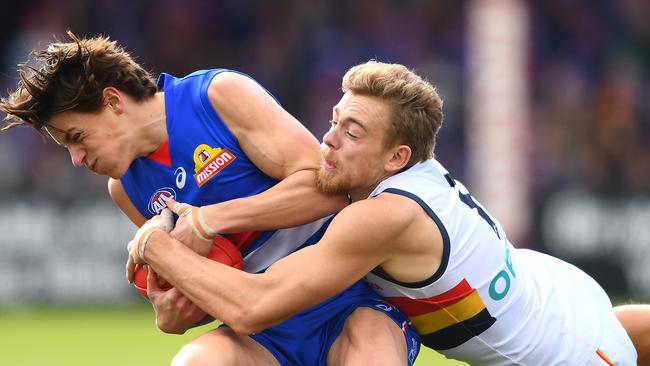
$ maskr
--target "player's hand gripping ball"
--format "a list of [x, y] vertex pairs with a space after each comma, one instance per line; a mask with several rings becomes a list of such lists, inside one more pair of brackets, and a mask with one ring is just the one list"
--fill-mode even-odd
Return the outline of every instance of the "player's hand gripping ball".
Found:
[[[219, 235], [214, 237], [211, 249], [206, 258], [225, 264], [238, 269], [243, 269], [243, 258], [238, 248], [231, 242], [227, 239]], [[148, 297], [147, 290], [147, 278], [148, 272], [147, 267], [139, 264], [135, 268], [133, 285], [143, 297]], [[160, 285], [162, 290], [168, 290], [172, 288], [171, 284], [166, 282]]]

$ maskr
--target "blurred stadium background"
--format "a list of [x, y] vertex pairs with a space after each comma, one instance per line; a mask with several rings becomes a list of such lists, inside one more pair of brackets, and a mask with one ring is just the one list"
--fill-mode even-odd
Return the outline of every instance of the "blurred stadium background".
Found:
[[[25, 0], [3, 2], [0, 17], [0, 88], [3, 96], [16, 85], [16, 66], [32, 49], [43, 47], [68, 28], [81, 35], [106, 34], [121, 43], [151, 71], [182, 75], [201, 68], [228, 67], [249, 73], [264, 85], [320, 139], [327, 127], [332, 105], [338, 101], [341, 75], [350, 67], [371, 58], [406, 64], [436, 84], [445, 102], [446, 119], [438, 140], [437, 157], [505, 225], [514, 244], [547, 252], [578, 265], [598, 280], [617, 303], [650, 299], [650, 118], [650, 2], [643, 0], [469, 0], [463, 1], [333, 0], [219, 1]], [[102, 332], [111, 321], [80, 329], [80, 324], [108, 311], [116, 319], [145, 318], [137, 342], [149, 342], [154, 353], [159, 342], [166, 349], [163, 360], [125, 358], [135, 350], [126, 344], [111, 343], [109, 354], [120, 357], [85, 364], [164, 364], [186, 339], [157, 334], [142, 299], [123, 281], [124, 245], [131, 237], [135, 228], [113, 207], [106, 193], [106, 179], [72, 167], [66, 152], [27, 129], [15, 129], [0, 136], [0, 365], [74, 365], [72, 352], [28, 361], [33, 342], [59, 344], [81, 341], [72, 334]], [[61, 319], [60, 323], [45, 323], [44, 329], [71, 327], [68, 331], [49, 333], [34, 328], [46, 319]], [[107, 348], [109, 340], [96, 343]]]

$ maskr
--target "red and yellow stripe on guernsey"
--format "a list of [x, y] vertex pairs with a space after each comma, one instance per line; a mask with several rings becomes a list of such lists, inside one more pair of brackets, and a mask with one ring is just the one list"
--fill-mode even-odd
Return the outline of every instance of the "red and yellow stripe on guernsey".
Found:
[[479, 335], [495, 323], [496, 318], [492, 317], [478, 293], [475, 289], [470, 286], [465, 278], [460, 283], [445, 293], [424, 299], [415, 299], [404, 297], [392, 297], [386, 299], [398, 307], [409, 316], [422, 338], [422, 344], [437, 350], [444, 350], [459, 346], [475, 336]]

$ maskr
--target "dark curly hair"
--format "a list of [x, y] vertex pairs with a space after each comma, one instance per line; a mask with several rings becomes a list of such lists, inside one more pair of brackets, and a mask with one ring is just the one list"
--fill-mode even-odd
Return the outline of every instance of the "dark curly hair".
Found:
[[67, 31], [70, 42], [53, 42], [44, 50], [30, 52], [32, 60], [18, 65], [19, 80], [16, 90], [0, 100], [0, 109], [7, 114], [5, 120], [10, 121], [0, 130], [4, 131], [19, 125], [28, 125], [39, 131], [53, 115], [66, 111], [85, 112], [91, 113], [99, 111], [103, 105], [102, 90], [109, 85], [133, 97], [138, 102], [155, 94], [157, 89], [154, 77], [142, 67], [121, 47], [107, 37], [79, 38], [71, 31]]

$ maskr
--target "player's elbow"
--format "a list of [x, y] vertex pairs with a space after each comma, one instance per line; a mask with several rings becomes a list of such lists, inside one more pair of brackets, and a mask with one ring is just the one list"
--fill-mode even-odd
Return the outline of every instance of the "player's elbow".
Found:
[[228, 324], [228, 325], [237, 335], [242, 336], [249, 336], [254, 333], [261, 331], [263, 329], [257, 329], [253, 327], [251, 327], [249, 323], [243, 322], [238, 322], [240, 323], [236, 323]]
[[156, 325], [159, 330], [165, 333], [170, 334], [174, 334], [181, 335], [185, 333], [189, 327], [180, 327], [177, 325], [169, 324], [164, 322], [156, 321]]
[[259, 300], [240, 308], [234, 316], [232, 322], [227, 324], [239, 335], [245, 336], [262, 331], [282, 321], [274, 318], [271, 312], [272, 309], [267, 306], [263, 306]]
[[183, 329], [165, 328], [160, 328], [158, 329], [167, 334], [184, 335], [187, 329]]

